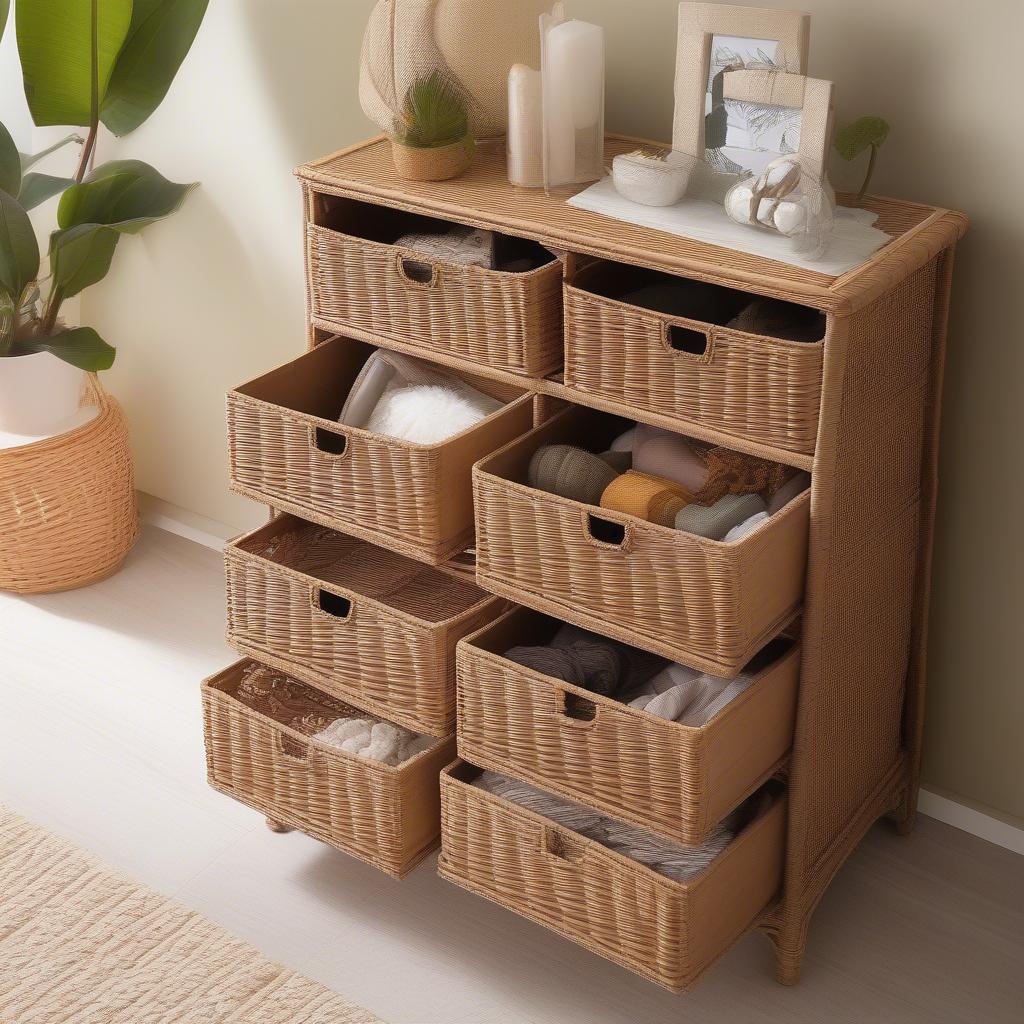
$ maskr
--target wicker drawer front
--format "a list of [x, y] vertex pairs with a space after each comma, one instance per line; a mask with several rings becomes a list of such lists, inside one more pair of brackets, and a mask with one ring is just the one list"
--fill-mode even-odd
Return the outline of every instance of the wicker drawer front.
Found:
[[[228, 605], [227, 639], [233, 648], [333, 695], [413, 730], [439, 736], [449, 736], [455, 729], [455, 646], [460, 638], [498, 615], [506, 603], [467, 583], [393, 553], [284, 515], [226, 547], [225, 556]], [[317, 559], [326, 564], [315, 573]]]
[[525, 809], [470, 785], [478, 770], [461, 760], [442, 772], [442, 848], [438, 871], [443, 877], [496, 902], [677, 993], [691, 988], [701, 973], [754, 924], [781, 886], [785, 824], [785, 798], [779, 798], [765, 814], [750, 824], [705, 871], [686, 883], [676, 882]]
[[373, 349], [364, 343], [335, 337], [295, 360], [228, 394], [227, 411], [232, 489], [254, 499], [437, 565], [471, 543], [473, 531], [471, 468], [474, 462], [532, 426], [532, 397], [517, 388], [471, 379], [472, 384], [510, 404], [462, 433], [438, 445], [427, 447], [337, 424], [336, 417], [358, 371]]
[[[558, 260], [526, 273], [511, 273], [430, 260], [415, 251], [352, 236], [311, 223], [307, 227], [308, 284], [313, 317], [337, 330], [353, 332], [368, 338], [382, 337], [417, 346], [428, 358], [432, 350], [525, 375], [543, 376], [562, 366], [562, 264]], [[415, 278], [408, 272], [413, 265], [418, 269]]]
[[500, 654], [518, 644], [547, 643], [543, 616], [526, 609], [515, 609], [461, 642], [458, 654], [458, 754], [474, 764], [508, 774], [685, 844], [699, 844], [717, 823], [772, 775], [792, 745], [800, 656], [798, 647], [779, 640], [779, 654], [758, 673], [752, 686], [707, 725], [696, 729], [667, 721], [511, 662]]
[[[693, 420], [790, 451], [809, 454], [814, 452], [820, 407], [824, 342], [797, 342], [745, 333], [697, 320], [670, 316], [595, 294], [585, 288], [587, 276], [601, 269], [600, 264], [586, 267], [572, 284], [565, 284], [565, 384], [577, 390], [686, 420]], [[672, 348], [672, 327], [687, 329], [706, 340], [705, 351], [693, 353]]]
[[[560, 414], [473, 467], [478, 579], [485, 588], [527, 606], [693, 666], [722, 675], [734, 675], [794, 616], [803, 597], [810, 495], [807, 491], [751, 534], [737, 543], [720, 543], [533, 489], [523, 483], [531, 454], [544, 443], [577, 443], [593, 430], [594, 414], [576, 407]], [[601, 540], [609, 526], [615, 531], [615, 543]]]
[[203, 703], [208, 779], [213, 787], [280, 822], [300, 830], [400, 879], [436, 846], [439, 832], [438, 771], [454, 757], [455, 737], [444, 740], [396, 768], [329, 748], [251, 709], [228, 691], [250, 662], [242, 661], [203, 682]]

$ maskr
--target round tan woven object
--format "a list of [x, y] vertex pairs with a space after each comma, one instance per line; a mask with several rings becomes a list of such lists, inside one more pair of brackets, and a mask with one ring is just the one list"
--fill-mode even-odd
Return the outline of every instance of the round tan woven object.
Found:
[[41, 593], [72, 589], [104, 578], [114, 573], [137, 538], [139, 528], [127, 424], [120, 406], [94, 382], [89, 400], [100, 407], [97, 417], [70, 432], [19, 447], [0, 451], [0, 590], [22, 593]]

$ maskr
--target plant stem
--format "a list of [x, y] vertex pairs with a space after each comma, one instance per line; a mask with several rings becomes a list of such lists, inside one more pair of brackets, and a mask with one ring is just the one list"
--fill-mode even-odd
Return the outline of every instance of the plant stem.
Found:
[[870, 154], [865, 177], [857, 197], [857, 204], [861, 205], [866, 195], [874, 170], [878, 151], [878, 147], [872, 143], [870, 150]]
[[[81, 184], [86, 174], [96, 146], [99, 122], [98, 42], [98, 8], [99, 0], [91, 0], [91, 77], [90, 122], [88, 135], [82, 150], [74, 179], [76, 183]], [[64, 297], [64, 289], [55, 283], [50, 294], [41, 324], [41, 331], [44, 337], [50, 335], [54, 328]]]

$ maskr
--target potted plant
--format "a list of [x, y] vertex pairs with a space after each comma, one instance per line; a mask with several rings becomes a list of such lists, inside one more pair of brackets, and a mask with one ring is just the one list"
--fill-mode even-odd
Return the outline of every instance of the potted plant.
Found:
[[416, 79], [407, 91], [392, 140], [392, 152], [396, 169], [401, 176], [414, 180], [429, 181], [447, 180], [464, 172], [471, 164], [475, 154], [475, 143], [469, 131], [467, 110], [460, 86], [449, 76], [436, 70]]
[[[127, 427], [120, 407], [92, 380], [93, 407], [76, 418], [86, 377], [111, 366], [116, 352], [92, 327], [67, 325], [60, 317], [65, 302], [105, 277], [123, 234], [135, 234], [177, 210], [194, 185], [171, 182], [142, 160], [95, 161], [101, 123], [118, 136], [131, 132], [155, 112], [194, 40], [209, 0], [16, 0], [14, 7], [18, 47], [29, 110], [36, 125], [84, 127], [34, 156], [19, 153], [7, 129], [0, 125], [0, 431], [18, 438], [0, 437], [0, 589], [28, 593], [68, 589], [98, 580], [117, 570], [137, 536], [138, 521]], [[56, 197], [56, 223], [42, 257], [28, 211]], [[80, 147], [76, 164], [67, 177], [35, 171], [38, 160], [66, 147]], [[6, 27], [9, 0], [0, 0], [0, 36]]]
[[[150, 116], [164, 97], [202, 22], [208, 0], [104, 0], [88, 9], [78, 0], [17, 0], [14, 6], [18, 48], [30, 113], [36, 126], [67, 125], [88, 129], [84, 138], [74, 133], [36, 156], [19, 153], [8, 131], [0, 124], [0, 431], [31, 435], [58, 430], [77, 410], [85, 373], [109, 368], [115, 352], [90, 326], [66, 326], [59, 318], [63, 302], [105, 277], [122, 234], [134, 234], [178, 209], [192, 185], [172, 183], [143, 161], [113, 161], [94, 166], [100, 123], [120, 136], [132, 131]], [[42, 260], [27, 211], [58, 195], [57, 226], [48, 239], [48, 273], [41, 273]], [[65, 146], [81, 146], [75, 172], [66, 178], [30, 170], [40, 159]], [[0, 0], [0, 36], [7, 20], [7, 2]]]

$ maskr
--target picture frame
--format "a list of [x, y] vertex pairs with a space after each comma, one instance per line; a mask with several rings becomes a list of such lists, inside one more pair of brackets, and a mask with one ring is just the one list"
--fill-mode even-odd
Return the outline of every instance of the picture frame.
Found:
[[[758, 94], [755, 80], [748, 73], [759, 69], [763, 83], [769, 70], [777, 72], [771, 77], [806, 76], [810, 33], [810, 16], [803, 13], [700, 2], [684, 2], [679, 5], [673, 129], [673, 149], [697, 158], [698, 170], [692, 191], [717, 199], [746, 172], [755, 174], [770, 156], [751, 144], [749, 149], [750, 163], [742, 159], [743, 149], [724, 150], [729, 101], [749, 102], [742, 97]], [[784, 146], [786, 128], [795, 136], [800, 132], [800, 119], [790, 111], [789, 124], [784, 117], [772, 117], [771, 131], [783, 135], [778, 152], [795, 151], [799, 146]], [[804, 95], [794, 81], [778, 85], [778, 97]], [[719, 146], [708, 147], [705, 133], [709, 124], [716, 133], [721, 130]], [[729, 69], [721, 55], [729, 53], [734, 48], [736, 69]], [[820, 93], [816, 87], [808, 98], [813, 109], [817, 109]], [[712, 72], [722, 62], [721, 74]], [[741, 156], [738, 162], [730, 157]]]

